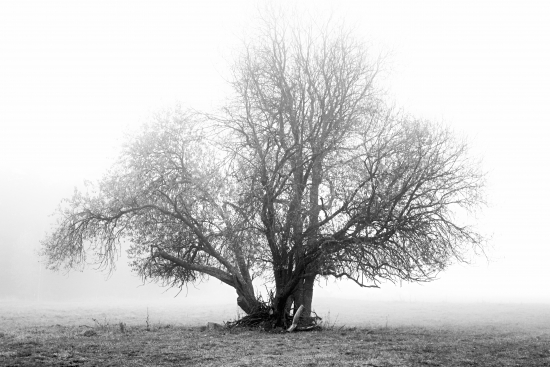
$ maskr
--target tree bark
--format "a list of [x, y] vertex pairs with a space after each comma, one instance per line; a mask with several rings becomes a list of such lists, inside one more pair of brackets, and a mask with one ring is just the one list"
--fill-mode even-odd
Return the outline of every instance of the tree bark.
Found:
[[303, 279], [300, 279], [300, 280], [297, 287], [293, 294], [294, 306], [294, 312], [296, 312], [299, 307], [303, 304], [303, 296], [304, 286]]
[[250, 314], [257, 310], [259, 306], [259, 304], [256, 298], [252, 296], [252, 297], [244, 292], [238, 289], [236, 289], [238, 295], [237, 299], [237, 303], [240, 308], [247, 314]]
[[294, 303], [294, 295], [292, 295], [287, 299], [285, 307], [285, 314], [289, 314], [291, 313], [291, 309]]
[[279, 296], [276, 296], [273, 306], [275, 314], [275, 326], [278, 327], [287, 327], [285, 318], [287, 301], [290, 297], [290, 296], [285, 299]]
[[304, 309], [304, 305], [300, 306], [294, 315], [293, 321], [291, 327], [286, 331], [290, 332], [294, 331], [298, 325], [299, 321], [299, 320]]
[[304, 306], [304, 310], [301, 317], [307, 318], [311, 317], [312, 305], [313, 295], [313, 291], [315, 279], [316, 275], [312, 275], [306, 277], [303, 282], [303, 288], [302, 305]]
[[312, 304], [314, 283], [316, 276], [312, 274], [311, 276], [307, 276], [303, 279], [301, 279], [295, 291], [292, 296], [294, 301], [294, 309], [295, 313], [299, 307], [303, 305], [304, 309], [302, 315], [305, 319], [311, 317]]

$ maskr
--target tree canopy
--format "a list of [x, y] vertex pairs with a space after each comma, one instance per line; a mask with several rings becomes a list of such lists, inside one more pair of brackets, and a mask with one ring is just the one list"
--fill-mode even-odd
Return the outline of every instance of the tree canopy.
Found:
[[85, 192], [78, 191], [59, 209], [59, 223], [41, 245], [52, 269], [73, 268], [88, 261], [114, 267], [118, 246], [127, 243], [133, 269], [145, 279], [154, 280], [168, 286], [180, 286], [211, 276], [236, 289], [239, 307], [250, 314], [262, 306], [252, 281], [260, 277], [270, 283], [272, 291], [270, 305], [280, 325], [291, 306], [305, 305], [307, 315], [311, 309], [313, 283], [320, 277], [347, 278], [364, 287], [378, 286], [381, 280], [428, 281], [455, 261], [463, 261], [468, 248], [481, 246], [482, 238], [463, 218], [483, 202], [483, 175], [477, 162], [468, 155], [467, 144], [442, 125], [415, 118], [387, 106], [375, 84], [379, 64], [371, 60], [368, 49], [349, 32], [320, 29], [316, 31], [280, 24], [275, 17], [264, 19], [263, 27], [244, 48], [233, 64], [232, 95], [220, 113], [208, 114], [179, 109], [160, 114], [127, 143], [117, 163], [102, 181]]

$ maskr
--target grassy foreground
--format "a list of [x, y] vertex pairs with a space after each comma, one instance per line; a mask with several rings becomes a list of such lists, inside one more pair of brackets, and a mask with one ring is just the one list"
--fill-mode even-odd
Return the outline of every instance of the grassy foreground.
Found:
[[202, 328], [173, 327], [168, 325], [142, 326], [130, 326], [97, 322], [94, 327], [84, 326], [72, 327], [68, 326], [26, 327], [15, 330], [0, 332], [0, 366], [550, 366], [550, 333], [505, 332], [496, 330], [450, 329], [429, 329], [416, 327], [364, 329], [335, 327], [324, 331], [274, 334], [255, 330], [206, 330]]

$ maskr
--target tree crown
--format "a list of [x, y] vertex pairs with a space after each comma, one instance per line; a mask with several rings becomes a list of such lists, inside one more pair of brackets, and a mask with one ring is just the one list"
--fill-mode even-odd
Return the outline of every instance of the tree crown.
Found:
[[43, 252], [53, 269], [71, 268], [86, 261], [88, 253], [95, 254], [93, 261], [112, 268], [121, 239], [128, 242], [132, 266], [142, 277], [178, 287], [210, 275], [237, 289], [245, 308], [255, 296], [251, 280], [261, 275], [273, 280], [282, 298], [292, 293], [302, 278], [309, 276], [348, 278], [363, 286], [376, 286], [381, 279], [420, 281], [430, 280], [454, 260], [463, 261], [467, 245], [480, 246], [483, 238], [472, 228], [461, 224], [460, 211], [476, 209], [483, 200], [483, 174], [468, 154], [467, 145], [442, 126], [414, 118], [387, 107], [374, 83], [378, 70], [378, 62], [371, 62], [365, 48], [346, 31], [334, 32], [284, 28], [272, 19], [266, 19], [266, 28], [255, 41], [247, 45], [233, 66], [233, 95], [223, 112], [215, 116], [178, 109], [158, 116], [126, 145], [118, 162], [93, 191], [78, 192], [60, 208], [57, 227], [43, 242]]

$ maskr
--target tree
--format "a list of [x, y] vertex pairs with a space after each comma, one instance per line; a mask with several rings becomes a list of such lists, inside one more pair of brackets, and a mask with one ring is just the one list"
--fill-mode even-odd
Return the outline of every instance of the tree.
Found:
[[482, 204], [483, 177], [476, 162], [468, 156], [467, 146], [444, 127], [395, 112], [384, 104], [374, 84], [378, 64], [370, 62], [365, 47], [348, 33], [325, 28], [317, 32], [281, 24], [276, 17], [266, 18], [258, 37], [247, 45], [234, 64], [232, 84], [235, 93], [221, 115], [207, 115], [178, 110], [162, 115], [129, 142], [115, 167], [97, 187], [85, 193], [77, 192], [60, 211], [60, 219], [54, 231], [43, 242], [43, 251], [52, 269], [72, 268], [86, 262], [88, 254], [95, 255], [92, 261], [112, 269], [121, 240], [128, 244], [133, 269], [145, 279], [155, 280], [169, 286], [181, 286], [209, 275], [236, 289], [238, 304], [248, 314], [263, 308], [252, 281], [261, 276], [272, 285], [270, 305], [275, 323], [283, 325], [291, 307], [305, 306], [305, 315], [310, 316], [314, 281], [320, 277], [349, 278], [362, 287], [378, 287], [381, 280], [429, 281], [454, 261], [465, 261], [464, 255], [470, 246], [481, 246], [482, 238], [469, 226], [462, 224], [464, 215]]

